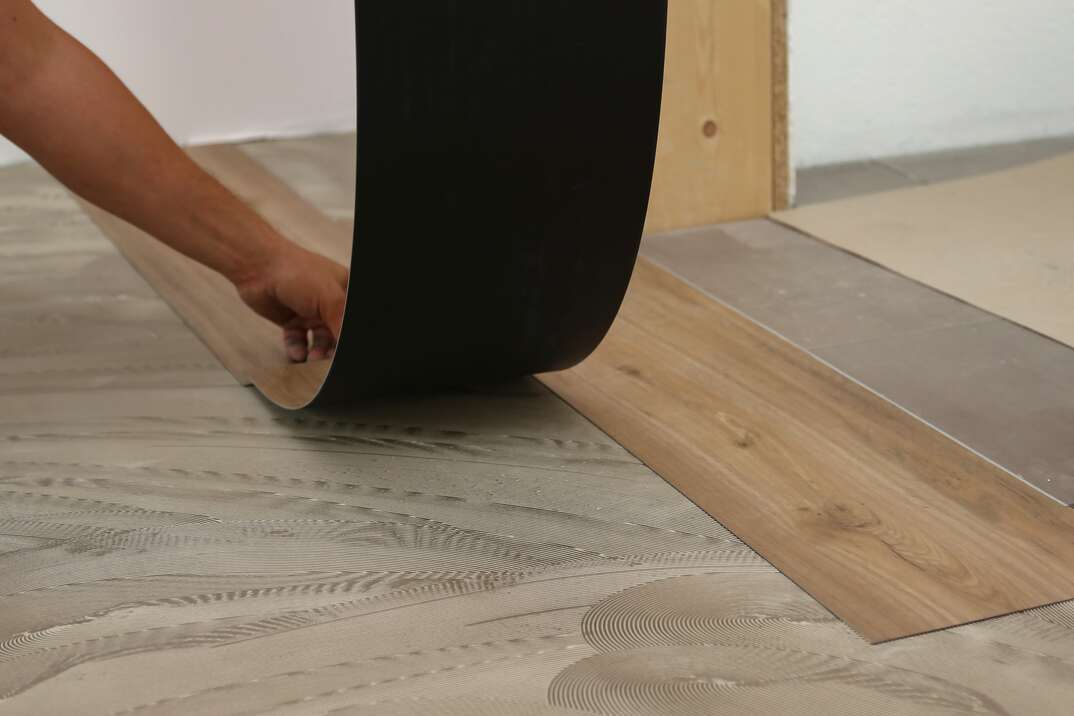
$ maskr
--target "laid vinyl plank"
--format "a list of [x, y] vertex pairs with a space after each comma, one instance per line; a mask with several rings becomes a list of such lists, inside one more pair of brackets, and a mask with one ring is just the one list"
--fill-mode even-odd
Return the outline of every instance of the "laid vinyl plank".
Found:
[[1074, 444], [1071, 440], [1071, 427], [1074, 423], [1074, 397], [1069, 388], [1074, 382], [1074, 354], [1071, 349], [1010, 322], [997, 319], [983, 323], [956, 325], [817, 350], [816, 354], [940, 429], [997, 462], [1061, 502], [1074, 504]]
[[1074, 598], [1074, 513], [844, 376], [642, 258], [619, 317], [600, 349], [575, 369], [541, 376], [546, 384], [872, 642], [885, 641]]

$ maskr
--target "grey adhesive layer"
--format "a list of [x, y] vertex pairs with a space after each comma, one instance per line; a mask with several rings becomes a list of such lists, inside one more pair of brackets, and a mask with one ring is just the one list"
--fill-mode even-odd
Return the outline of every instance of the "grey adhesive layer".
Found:
[[[0, 714], [322, 713], [401, 714], [744, 713], [1066, 714], [1074, 697], [1074, 613], [1067, 604], [875, 647], [867, 645], [708, 517], [563, 403], [529, 381], [453, 395], [385, 401], [300, 419], [233, 385], [177, 385], [166, 366], [145, 370], [136, 386], [67, 368], [93, 347], [83, 340], [119, 335], [129, 360], [149, 367], [177, 350], [204, 350], [192, 333], [185, 344], [164, 305], [130, 314], [122, 293], [157, 299], [89, 223], [60, 230], [62, 208], [39, 198], [63, 192], [46, 176], [4, 183], [15, 169], [0, 171], [6, 205], [20, 217], [14, 224], [0, 220], [0, 236], [16, 231], [61, 263], [41, 263], [25, 249], [0, 264], [5, 314], [42, 317], [5, 324], [3, 351], [28, 350], [29, 339], [48, 336], [57, 385], [3, 391], [0, 412]], [[70, 258], [95, 252], [116, 262], [107, 275], [124, 290], [111, 295], [79, 279], [92, 270]], [[323, 160], [314, 152], [277, 166], [294, 184], [318, 173]], [[46, 321], [69, 327], [96, 315], [101, 331], [39, 330]], [[129, 320], [159, 340], [128, 340]], [[72, 284], [53, 304], [56, 287], [47, 278]]]

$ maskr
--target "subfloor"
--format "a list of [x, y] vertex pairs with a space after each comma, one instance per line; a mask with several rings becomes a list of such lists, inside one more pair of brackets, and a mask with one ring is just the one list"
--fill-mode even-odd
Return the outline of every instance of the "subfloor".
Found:
[[[1069, 714], [1074, 698], [1074, 606], [1068, 603], [872, 647], [600, 431], [531, 379], [422, 398], [383, 400], [340, 412], [292, 414], [276, 410], [233, 379], [105, 240], [60, 187], [35, 166], [0, 169], [0, 713], [683, 714]], [[1074, 447], [1054, 423], [1074, 416], [1058, 385], [1070, 386], [1074, 353], [980, 312], [762, 220], [646, 239], [644, 250], [703, 288], [840, 367], [1015, 471], [1051, 476], [1057, 496], [1074, 497]], [[353, 138], [344, 136], [252, 144], [243, 148], [339, 222], [352, 220]], [[800, 176], [800, 194], [875, 188], [833, 171]]]

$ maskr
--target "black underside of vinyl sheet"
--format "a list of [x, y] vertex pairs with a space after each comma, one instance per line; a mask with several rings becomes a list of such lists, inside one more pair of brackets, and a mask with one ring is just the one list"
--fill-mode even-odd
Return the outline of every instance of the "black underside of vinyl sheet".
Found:
[[666, 0], [377, 0], [356, 2], [359, 105], [355, 234], [345, 321], [334, 364], [316, 402], [323, 403], [386, 392], [450, 386], [565, 368], [588, 356], [608, 330], [621, 302], [637, 255], [651, 183], [661, 97], [666, 17]]

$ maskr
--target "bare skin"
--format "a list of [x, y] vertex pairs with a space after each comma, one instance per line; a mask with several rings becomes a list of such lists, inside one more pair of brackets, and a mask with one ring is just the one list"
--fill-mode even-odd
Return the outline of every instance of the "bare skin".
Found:
[[256, 213], [186, 156], [128, 89], [99, 58], [48, 19], [28, 0], [0, 0], [0, 132], [39, 162], [49, 172], [79, 196], [141, 228], [164, 243], [229, 278], [249, 308], [281, 326], [287, 355], [296, 362], [330, 357], [341, 328], [348, 273], [344, 267], [286, 240]]

